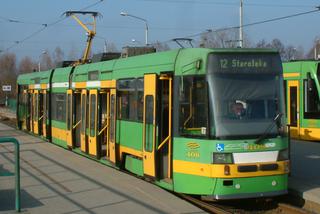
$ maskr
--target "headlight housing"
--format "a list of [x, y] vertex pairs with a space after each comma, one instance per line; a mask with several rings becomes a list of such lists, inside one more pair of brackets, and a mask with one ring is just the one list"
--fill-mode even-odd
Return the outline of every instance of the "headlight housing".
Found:
[[284, 161], [289, 159], [289, 152], [288, 148], [286, 149], [284, 149], [279, 151], [277, 160], [280, 161]]
[[233, 162], [233, 158], [232, 153], [213, 153], [213, 164], [232, 164]]

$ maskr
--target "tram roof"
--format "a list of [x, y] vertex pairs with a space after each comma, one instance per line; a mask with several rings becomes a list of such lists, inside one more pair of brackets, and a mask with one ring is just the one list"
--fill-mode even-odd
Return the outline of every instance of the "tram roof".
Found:
[[49, 83], [50, 76], [52, 72], [52, 70], [48, 70], [48, 71], [35, 72], [23, 74], [19, 75], [17, 79], [17, 83], [20, 85], [40, 84], [45, 84]]

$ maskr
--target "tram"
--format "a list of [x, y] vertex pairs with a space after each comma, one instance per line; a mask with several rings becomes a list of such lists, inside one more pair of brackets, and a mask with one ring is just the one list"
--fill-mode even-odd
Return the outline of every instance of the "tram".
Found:
[[18, 75], [18, 106], [17, 110], [18, 128], [42, 137], [55, 144], [110, 166], [147, 178], [163, 188], [180, 193], [192, 194], [214, 199], [231, 199], [265, 197], [270, 197], [287, 193], [289, 167], [288, 150], [288, 139], [284, 114], [283, 75], [281, 61], [277, 51], [268, 49], [220, 49], [187, 48], [116, 59], [81, 65], [57, 68], [47, 71]]
[[312, 60], [306, 60], [304, 61], [295, 61], [283, 63], [285, 90], [286, 95], [288, 125], [290, 125], [290, 136], [293, 138], [307, 140], [311, 140], [320, 141], [320, 104], [319, 93], [320, 87], [319, 83], [320, 73], [320, 61]]

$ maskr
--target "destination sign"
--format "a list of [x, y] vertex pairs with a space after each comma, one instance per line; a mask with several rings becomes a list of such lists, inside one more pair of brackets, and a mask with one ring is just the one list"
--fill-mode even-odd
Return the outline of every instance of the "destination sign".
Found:
[[208, 67], [210, 73], [250, 73], [278, 73], [281, 71], [281, 67], [278, 66], [281, 65], [280, 58], [277, 54], [252, 54], [242, 53], [240, 54], [213, 54], [209, 56], [209, 69]]

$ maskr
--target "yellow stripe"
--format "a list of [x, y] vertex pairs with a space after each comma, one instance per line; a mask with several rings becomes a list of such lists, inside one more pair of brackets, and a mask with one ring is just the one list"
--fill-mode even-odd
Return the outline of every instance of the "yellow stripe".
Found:
[[52, 127], [52, 137], [56, 138], [60, 140], [66, 141], [67, 140], [66, 137], [67, 131], [65, 130], [54, 127]]
[[105, 81], [101, 81], [101, 88], [115, 88], [116, 86], [116, 81], [114, 80], [103, 80]]
[[34, 85], [29, 85], [28, 88], [30, 89], [34, 89]]
[[[279, 166], [277, 170], [269, 171], [244, 172], [238, 172], [238, 166], [241, 164], [208, 164], [198, 163], [179, 160], [174, 160], [173, 163], [173, 170], [175, 173], [179, 173], [188, 174], [207, 177], [216, 178], [224, 178], [247, 177], [251, 177], [264, 176], [284, 174], [288, 173], [286, 170], [286, 166], [288, 165], [288, 161], [284, 161], [276, 162]], [[225, 165], [228, 165], [230, 168], [230, 175], [225, 175], [224, 173], [224, 169]], [[259, 164], [269, 164], [267, 163], [258, 163], [256, 164], [259, 168]]]
[[300, 75], [300, 73], [285, 73], [282, 75], [286, 78], [287, 77], [299, 77]]
[[[138, 157], [142, 158], [143, 156], [143, 152], [138, 150], [133, 149], [128, 147], [122, 146], [119, 147], [120, 153], [120, 154], [125, 153], [133, 155], [137, 157]], [[122, 157], [122, 155], [119, 156]]]
[[75, 84], [75, 88], [86, 88], [86, 82], [76, 82]]
[[47, 84], [41, 84], [41, 89], [47, 89]]

